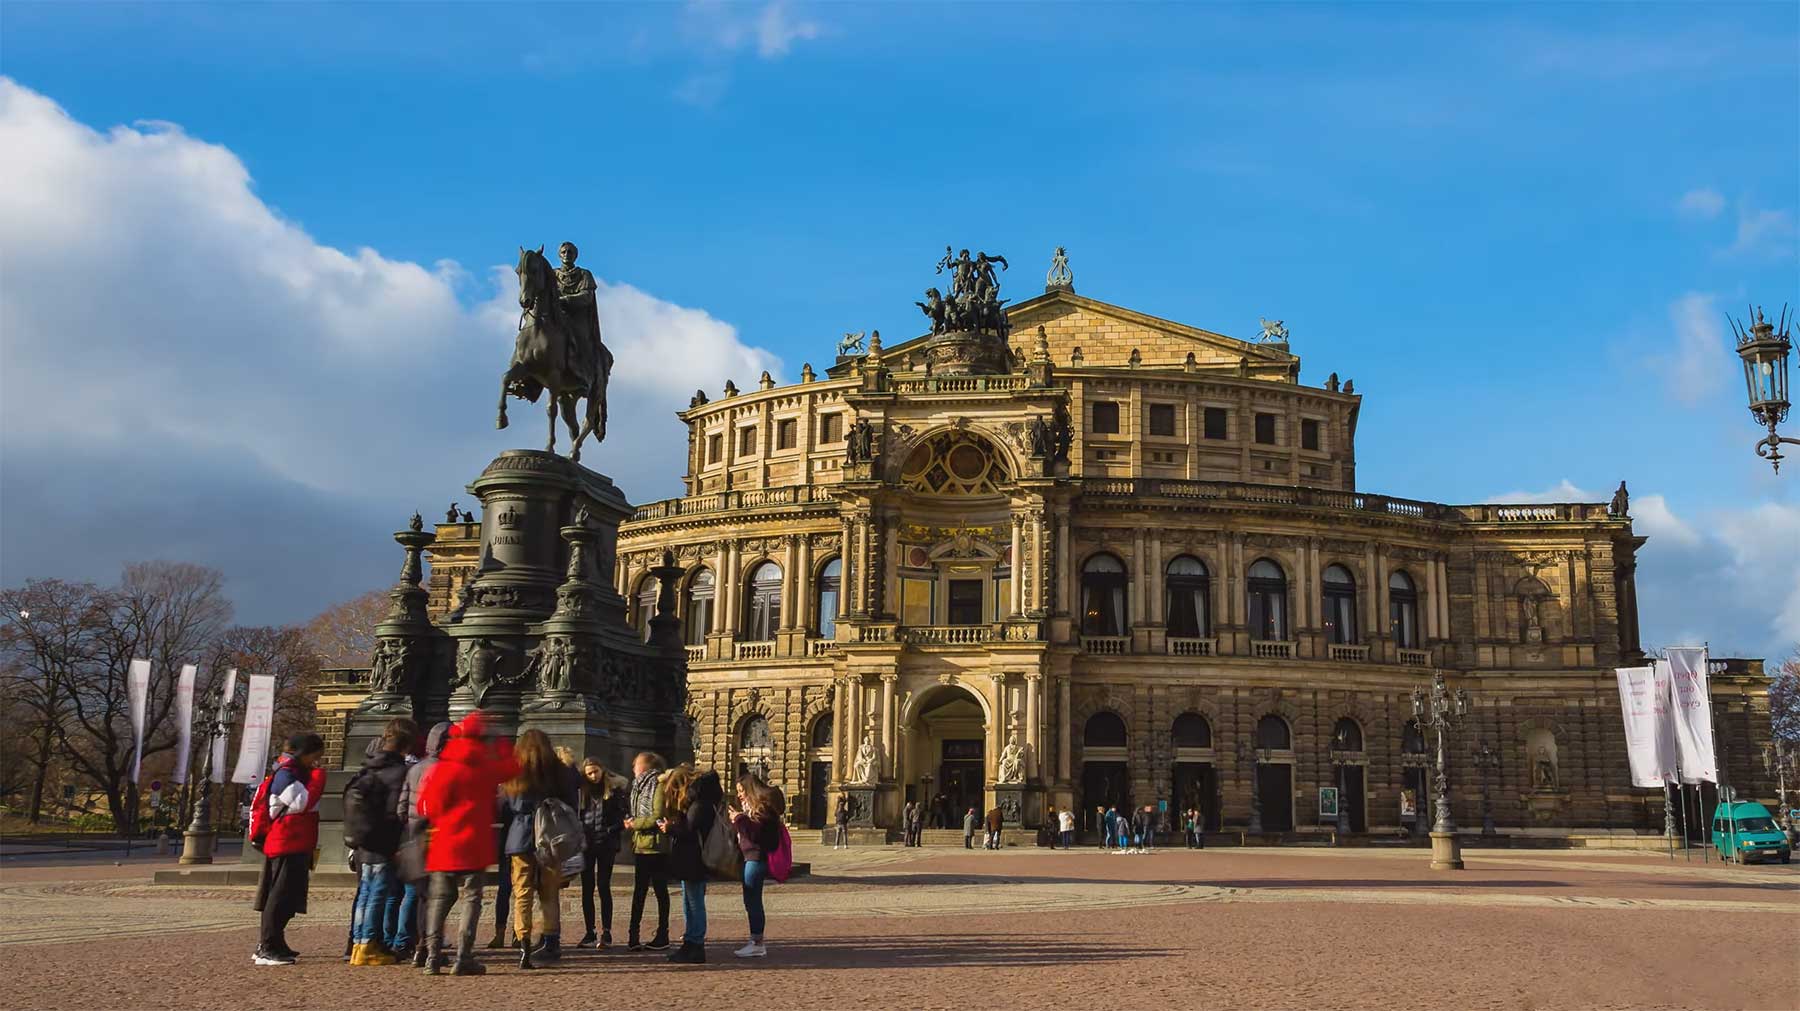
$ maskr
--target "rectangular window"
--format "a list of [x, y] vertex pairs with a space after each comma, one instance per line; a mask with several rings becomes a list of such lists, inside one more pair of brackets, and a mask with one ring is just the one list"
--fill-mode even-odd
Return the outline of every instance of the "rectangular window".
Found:
[[718, 463], [723, 456], [722, 443], [722, 434], [712, 434], [707, 437], [707, 463]]
[[793, 449], [796, 445], [796, 436], [797, 422], [793, 419], [785, 419], [777, 422], [776, 437], [776, 448], [780, 450]]
[[1115, 402], [1097, 401], [1092, 406], [1092, 418], [1091, 431], [1097, 434], [1118, 434], [1120, 430], [1120, 421], [1119, 404]]
[[1276, 416], [1272, 414], [1258, 413], [1255, 416], [1255, 442], [1261, 444], [1276, 444]]
[[1303, 419], [1301, 423], [1301, 441], [1303, 450], [1320, 450], [1320, 421], [1309, 419]]
[[999, 575], [995, 581], [995, 595], [994, 620], [999, 621], [1007, 617], [1011, 604], [1011, 581], [1009, 575]]
[[1204, 412], [1204, 435], [1205, 439], [1223, 440], [1228, 438], [1227, 429], [1227, 409], [1218, 407], [1205, 407]]
[[756, 431], [754, 427], [746, 427], [739, 430], [739, 436], [738, 455], [743, 456], [751, 456], [755, 454], [756, 448]]
[[1150, 404], [1148, 418], [1148, 433], [1153, 436], [1175, 436], [1175, 406], [1171, 404]]
[[843, 415], [839, 413], [832, 413], [819, 416], [819, 443], [824, 444], [833, 444], [843, 440]]
[[932, 593], [933, 581], [928, 579], [902, 578], [902, 624], [910, 626], [927, 626], [932, 624]]
[[983, 599], [984, 581], [980, 579], [954, 579], [949, 581], [947, 624], [955, 625], [975, 625], [983, 623]]

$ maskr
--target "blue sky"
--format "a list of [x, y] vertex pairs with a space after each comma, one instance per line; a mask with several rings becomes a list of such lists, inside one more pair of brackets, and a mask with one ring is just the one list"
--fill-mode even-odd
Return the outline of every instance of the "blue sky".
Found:
[[[489, 432], [493, 379], [509, 347], [491, 271], [523, 245], [573, 238], [619, 302], [608, 336], [642, 325], [633, 425], [593, 458], [640, 501], [677, 492], [680, 391], [823, 363], [843, 330], [917, 331], [912, 300], [946, 242], [1006, 253], [1028, 294], [1054, 245], [1067, 245], [1082, 294], [1243, 337], [1262, 315], [1287, 320], [1309, 384], [1336, 370], [1366, 395], [1358, 443], [1363, 488], [1438, 501], [1607, 493], [1626, 477], [1644, 513], [1646, 638], [1663, 643], [1698, 637], [1771, 653], [1800, 638], [1800, 456], [1781, 478], [1758, 460], [1721, 314], [1800, 297], [1794, 212], [1800, 201], [1800, 9], [1791, 4], [1687, 6], [734, 5], [548, 6], [8, 5], [0, 9], [3, 72], [21, 93], [60, 106], [62, 118], [12, 103], [19, 136], [64, 138], [29, 216], [46, 238], [6, 240], [8, 329], [54, 316], [30, 271], [103, 267], [162, 278], [154, 290], [83, 316], [98, 331], [145, 326], [163, 357], [87, 390], [92, 398], [177, 397], [182, 411], [133, 407], [75, 434], [39, 419], [59, 398], [9, 395], [0, 486], [4, 579], [55, 573], [103, 578], [125, 559], [188, 551], [228, 569], [245, 618], [289, 620], [390, 575], [380, 524], [451, 496], [503, 437]], [[248, 395], [232, 424], [201, 423], [220, 384], [286, 384], [291, 417], [365, 417], [418, 465], [358, 474], [370, 446], [347, 421], [283, 440], [240, 435], [266, 408]], [[248, 348], [234, 369], [183, 367], [184, 356], [233, 346], [206, 305], [209, 283], [250, 291], [231, 307], [238, 334], [262, 334], [277, 368]], [[330, 277], [344, 314], [305, 322], [336, 334], [311, 346], [256, 285], [311, 290]], [[67, 389], [54, 354], [8, 333], [6, 392]], [[344, 369], [395, 368], [415, 378], [402, 418], [381, 382], [334, 388]], [[48, 513], [82, 551], [48, 554], [17, 517]], [[334, 540], [323, 558], [285, 560], [278, 538]]]

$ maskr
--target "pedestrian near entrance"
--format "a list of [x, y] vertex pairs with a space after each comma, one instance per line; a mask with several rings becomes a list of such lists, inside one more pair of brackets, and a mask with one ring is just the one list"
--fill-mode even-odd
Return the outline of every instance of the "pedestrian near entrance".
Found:
[[684, 932], [681, 945], [667, 957], [670, 962], [680, 964], [702, 964], [706, 961], [704, 944], [707, 930], [706, 889], [708, 872], [702, 856], [702, 843], [719, 817], [723, 792], [717, 772], [696, 773], [692, 767], [684, 764], [670, 771], [663, 784], [668, 814], [657, 825], [671, 841], [669, 863], [671, 877], [681, 883], [684, 919]]
[[541, 919], [541, 960], [551, 963], [560, 959], [560, 867], [539, 862], [535, 824], [539, 806], [552, 797], [573, 808], [579, 802], [566, 769], [554, 751], [547, 735], [534, 728], [521, 733], [514, 749], [518, 771], [504, 786], [499, 815], [505, 828], [506, 873], [511, 878], [514, 932], [521, 951], [519, 968], [535, 969], [532, 957], [533, 904], [537, 905]]
[[914, 847], [922, 847], [922, 836], [925, 825], [926, 813], [926, 804], [921, 801], [914, 806], [911, 824]]
[[781, 844], [781, 819], [785, 806], [783, 795], [747, 772], [738, 779], [736, 786], [736, 805], [728, 812], [744, 862], [743, 871], [743, 899], [749, 923], [749, 942], [733, 953], [740, 958], [764, 957], [767, 953], [765, 942], [766, 920], [762, 890], [769, 876], [769, 858]]
[[975, 807], [967, 810], [963, 820], [964, 841], [965, 849], [973, 849], [973, 841], [980, 823]]
[[464, 909], [453, 974], [478, 976], [486, 970], [474, 957], [474, 945], [481, 918], [482, 884], [486, 869], [496, 863], [500, 849], [494, 827], [498, 786], [518, 773], [509, 739], [489, 740], [486, 718], [478, 710], [466, 717], [450, 731], [450, 739], [419, 787], [418, 815], [430, 825], [430, 841], [426, 855], [426, 870], [430, 872], [426, 933], [427, 955], [425, 973], [436, 975], [443, 969], [443, 935], [451, 907], [460, 900]]
[[326, 772], [318, 766], [323, 756], [323, 740], [317, 733], [297, 732], [289, 737], [274, 772], [264, 779], [253, 799], [249, 831], [251, 844], [262, 851], [263, 861], [253, 908], [261, 913], [259, 944], [253, 955], [254, 965], [293, 965], [298, 955], [287, 943], [284, 931], [293, 916], [306, 913], [311, 863], [318, 843], [318, 805], [326, 783]]
[[903, 835], [903, 847], [911, 847], [915, 845], [914, 838], [914, 825], [917, 812], [917, 802], [908, 801], [902, 810], [901, 824]]
[[[656, 823], [666, 817], [664, 792], [660, 783], [664, 768], [664, 760], [653, 752], [640, 752], [634, 759], [629, 801], [630, 815], [624, 823], [635, 861], [632, 901], [628, 931], [628, 950], [665, 950], [669, 945], [668, 855], [671, 842]], [[640, 929], [647, 893], [654, 889], [657, 903], [657, 930], [647, 945], [641, 942]]]
[[[598, 759], [590, 757], [584, 760], [581, 811], [585, 837], [581, 891], [585, 931], [577, 946], [592, 945], [603, 951], [612, 945], [613, 900], [611, 882], [627, 809], [628, 783], [624, 778], [611, 774]], [[600, 899], [600, 933], [596, 935], [595, 892]]]
[[848, 848], [848, 835], [847, 831], [850, 818], [850, 803], [847, 795], [841, 793], [836, 800], [834, 812], [834, 823], [835, 827], [833, 849]]
[[1105, 806], [1096, 806], [1094, 810], [1095, 817], [1093, 827], [1099, 841], [1099, 848], [1104, 851], [1111, 845], [1112, 820]]
[[1068, 850], [1072, 849], [1075, 832], [1075, 821], [1073, 811], [1065, 809], [1058, 813], [1060, 835], [1063, 850]]
[[987, 836], [986, 841], [986, 848], [990, 850], [999, 850], [1001, 846], [1001, 835], [1004, 823], [1004, 815], [999, 807], [995, 807], [988, 812], [986, 819]]
[[409, 719], [401, 718], [388, 721], [374, 751], [344, 790], [344, 829], [346, 842], [354, 846], [360, 886], [352, 918], [352, 966], [391, 965], [398, 961], [397, 939], [388, 932], [390, 904], [398, 906], [399, 890], [393, 862], [400, 843], [404, 824], [395, 808], [408, 772], [404, 756], [412, 748], [417, 726]]

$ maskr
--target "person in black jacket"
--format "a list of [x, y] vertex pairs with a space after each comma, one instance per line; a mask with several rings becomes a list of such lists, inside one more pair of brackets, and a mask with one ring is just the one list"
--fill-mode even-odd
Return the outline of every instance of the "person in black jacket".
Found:
[[[585, 844], [581, 888], [582, 905], [586, 931], [577, 946], [593, 945], [603, 951], [612, 944], [613, 899], [611, 882], [615, 861], [620, 848], [623, 824], [628, 810], [628, 780], [610, 773], [598, 759], [590, 757], [583, 761], [580, 811], [585, 832]], [[601, 932], [596, 936], [595, 891], [600, 897]]]
[[354, 858], [359, 867], [359, 890], [352, 923], [352, 965], [392, 965], [397, 959], [391, 947], [395, 939], [387, 933], [390, 904], [399, 901], [400, 891], [393, 864], [404, 826], [396, 810], [397, 800], [404, 787], [407, 771], [406, 757], [418, 732], [411, 719], [393, 719], [386, 725], [378, 748], [346, 788], [346, 837], [355, 844]]
[[675, 769], [664, 785], [668, 800], [666, 808], [670, 813], [657, 826], [671, 839], [670, 876], [682, 883], [684, 932], [681, 946], [667, 957], [670, 962], [682, 964], [700, 964], [706, 961], [704, 944], [707, 926], [705, 896], [708, 872], [702, 857], [703, 841], [716, 822], [723, 797], [722, 787], [716, 771], [696, 774], [691, 766], [683, 765]]

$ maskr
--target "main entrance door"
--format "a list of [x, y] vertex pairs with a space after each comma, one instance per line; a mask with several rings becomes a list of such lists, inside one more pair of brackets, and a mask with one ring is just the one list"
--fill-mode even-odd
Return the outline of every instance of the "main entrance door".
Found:
[[1285, 763], [1268, 763], [1257, 766], [1259, 798], [1262, 816], [1262, 826], [1265, 832], [1287, 832], [1293, 830], [1292, 766]]
[[1083, 763], [1082, 786], [1082, 814], [1091, 821], [1095, 807], [1116, 808], [1123, 812], [1131, 809], [1130, 785], [1127, 762], [1089, 761]]
[[831, 762], [814, 761], [810, 765], [808, 789], [807, 824], [809, 828], [825, 828], [827, 817], [826, 802], [827, 788], [830, 778]]
[[1339, 802], [1347, 813], [1350, 830], [1356, 833], [1367, 832], [1367, 820], [1365, 798], [1365, 768], [1360, 765], [1346, 765], [1343, 771], [1343, 787]]
[[939, 768], [940, 791], [944, 796], [952, 816], [950, 825], [960, 827], [963, 814], [971, 808], [976, 810], [978, 817], [986, 816], [983, 802], [985, 761], [985, 745], [981, 739], [949, 739], [942, 742], [942, 758]]

